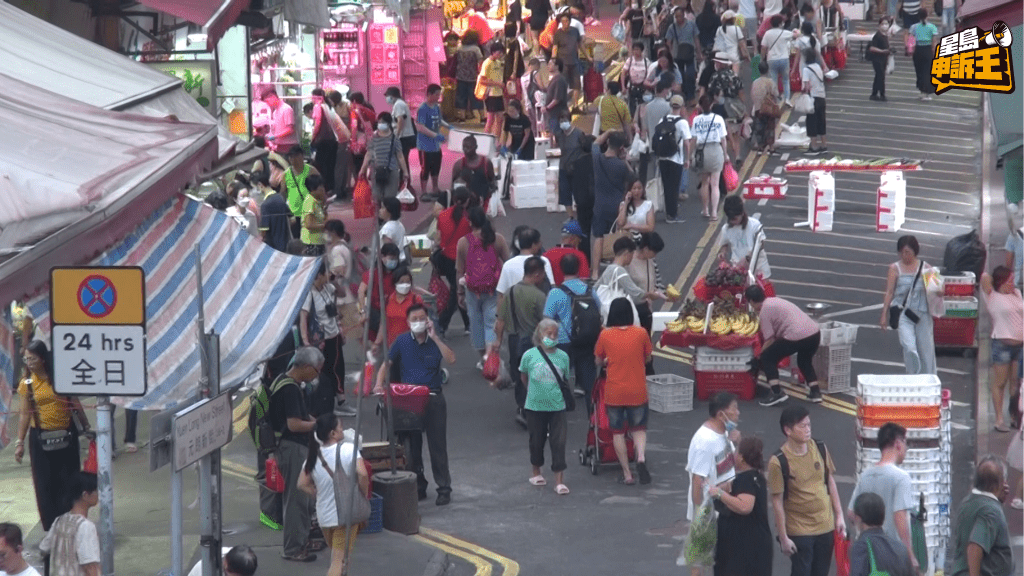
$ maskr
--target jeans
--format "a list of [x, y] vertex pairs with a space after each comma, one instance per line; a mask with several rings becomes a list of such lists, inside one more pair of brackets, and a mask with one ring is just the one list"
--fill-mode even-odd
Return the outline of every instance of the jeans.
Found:
[[696, 89], [696, 79], [697, 77], [695, 61], [692, 57], [690, 60], [676, 61], [680, 69], [683, 77], [681, 82], [684, 99], [688, 102], [692, 101], [695, 97]]
[[508, 334], [509, 362], [509, 374], [514, 386], [514, 395], [517, 406], [520, 410], [524, 407], [527, 394], [527, 387], [522, 381], [521, 375], [519, 367], [524, 352], [532, 346], [531, 336], [520, 336], [516, 334]]
[[298, 477], [307, 457], [308, 446], [289, 440], [281, 440], [277, 452], [277, 459], [282, 477], [285, 483], [285, 489], [283, 495], [283, 553], [288, 556], [295, 556], [300, 554], [308, 543], [314, 506], [314, 501], [304, 492], [297, 488]]
[[778, 363], [783, 359], [795, 353], [797, 354], [797, 364], [806, 382], [817, 384], [817, 375], [813, 365], [813, 358], [819, 347], [821, 335], [820, 331], [808, 337], [795, 342], [783, 339], [777, 339], [761, 352], [760, 361], [761, 368], [769, 381], [779, 379]]
[[915, 324], [903, 313], [900, 317], [898, 327], [899, 340], [903, 350], [905, 366], [908, 374], [936, 374], [936, 361], [934, 339], [934, 329], [932, 317], [927, 311], [915, 311], [920, 317], [919, 322]]
[[562, 131], [560, 127], [560, 119], [561, 113], [565, 110], [556, 109], [544, 111], [547, 116], [548, 129], [550, 133], [552, 146], [559, 139], [562, 137]]
[[455, 261], [448, 258], [442, 253], [438, 253], [434, 259], [434, 263], [437, 267], [438, 271], [447, 281], [450, 289], [447, 303], [439, 318], [439, 324], [440, 330], [443, 334], [448, 330], [451, 320], [457, 309], [461, 316], [465, 327], [469, 330], [470, 322], [466, 310], [459, 307], [457, 290], [458, 286], [456, 278], [456, 265]]
[[680, 180], [678, 194], [686, 194], [689, 186], [689, 170], [685, 167], [683, 167], [680, 173]]
[[658, 165], [661, 173], [664, 195], [665, 210], [667, 219], [673, 219], [677, 218], [678, 212], [678, 192], [682, 176], [683, 166], [671, 160], [659, 160]]
[[951, 34], [956, 28], [956, 19], [955, 15], [956, 9], [954, 5], [943, 7], [942, 16], [942, 31], [944, 35]]
[[430, 396], [423, 419], [423, 432], [402, 432], [399, 436], [406, 436], [409, 440], [409, 445], [411, 453], [407, 455], [413, 470], [417, 475], [418, 488], [420, 492], [425, 492], [428, 485], [424, 472], [424, 467], [422, 451], [424, 433], [426, 434], [433, 477], [439, 494], [451, 494], [451, 480], [449, 468], [446, 438], [446, 426], [447, 414], [446, 401], [442, 392], [438, 391]]
[[551, 455], [551, 470], [556, 473], [564, 471], [567, 467], [565, 455], [567, 436], [567, 416], [565, 411], [541, 411], [525, 410], [529, 440], [530, 461], [532, 466], [541, 467], [545, 464], [544, 453], [545, 441], [550, 445]]
[[883, 58], [876, 56], [872, 60], [872, 64], [874, 71], [874, 78], [872, 86], [872, 96], [885, 96], [885, 78], [886, 74], [887, 58]]
[[790, 576], [828, 576], [832, 562], [834, 539], [832, 531], [824, 534], [815, 536], [789, 536], [797, 548], [796, 553], [791, 556], [792, 567]]
[[774, 83], [778, 84], [781, 77], [783, 87], [784, 101], [789, 101], [791, 96], [790, 73], [790, 66], [789, 59], [768, 60], [770, 75]]
[[592, 394], [597, 375], [597, 369], [594, 354], [592, 348], [577, 347], [570, 344], [559, 344], [559, 348], [566, 352], [569, 356], [575, 376], [575, 386], [583, 390], [585, 395], [585, 402], [589, 416], [593, 409], [592, 402]]
[[474, 348], [479, 351], [484, 350], [489, 342], [493, 342], [495, 337], [494, 329], [497, 309], [497, 293], [477, 294], [470, 290], [466, 290], [466, 296], [467, 312], [470, 320], [471, 340]]

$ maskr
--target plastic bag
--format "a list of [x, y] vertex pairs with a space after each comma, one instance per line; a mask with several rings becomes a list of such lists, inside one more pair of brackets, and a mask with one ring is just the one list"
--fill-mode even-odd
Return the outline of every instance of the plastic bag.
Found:
[[969, 233], [955, 237], [947, 243], [944, 255], [943, 266], [943, 273], [949, 275], [966, 271], [974, 272], [976, 278], [980, 278], [983, 272], [986, 258], [986, 249], [979, 237], [977, 230], [973, 230]]
[[634, 162], [639, 161], [641, 154], [647, 153], [647, 145], [639, 134], [634, 134], [633, 140], [627, 154], [627, 159]]
[[621, 21], [617, 21], [612, 27], [611, 33], [613, 37], [617, 42], [621, 43], [625, 43], [625, 26]]
[[396, 197], [402, 204], [410, 204], [416, 201], [415, 195], [409, 190], [408, 186], [404, 186], [398, 193]]
[[492, 193], [487, 207], [486, 214], [488, 217], [493, 218], [500, 216], [505, 216], [506, 212], [499, 194]]
[[498, 390], [504, 390], [512, 388], [514, 384], [504, 362], [502, 362], [499, 369], [499, 375], [492, 383], [493, 387]]
[[703, 566], [710, 567], [714, 565], [714, 559], [717, 540], [717, 525], [718, 513], [714, 508], [713, 501], [709, 494], [705, 494], [703, 503], [696, 511], [688, 533], [676, 561], [677, 566]]
[[836, 576], [850, 576], [850, 558], [849, 554], [850, 548], [850, 541], [837, 530], [834, 533], [834, 549], [836, 564]]
[[372, 189], [368, 181], [364, 178], [360, 178], [357, 182], [353, 191], [353, 200], [352, 205], [354, 218], [359, 219], [373, 218], [375, 214], [372, 193]]
[[794, 112], [801, 114], [810, 114], [814, 112], [814, 102], [810, 94], [805, 93], [801, 93], [793, 97], [792, 102]]
[[895, 69], [895, 55], [890, 54], [887, 59], [886, 71], [885, 69], [886, 74], [892, 74]]
[[493, 382], [500, 376], [501, 362], [500, 354], [497, 350], [493, 350], [484, 356], [482, 375], [484, 379]]
[[276, 458], [268, 458], [265, 463], [265, 487], [272, 492], [279, 493], [283, 493], [285, 488], [285, 484], [283, 476], [280, 471]]
[[96, 474], [98, 469], [97, 450], [97, 445], [95, 440], [90, 440], [89, 443], [87, 456], [82, 466], [82, 471], [87, 473]]
[[739, 176], [736, 170], [732, 164], [727, 162], [723, 168], [723, 174], [726, 185], [726, 190], [731, 192], [739, 187]]

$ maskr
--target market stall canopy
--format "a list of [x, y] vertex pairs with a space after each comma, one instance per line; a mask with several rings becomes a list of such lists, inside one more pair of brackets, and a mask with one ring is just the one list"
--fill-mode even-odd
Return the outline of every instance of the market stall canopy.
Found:
[[[1020, 0], [965, 0], [963, 4], [957, 11], [957, 18], [966, 26], [977, 26], [985, 30], [990, 30], [995, 21], [1002, 20], [1010, 27], [1019, 26], [1024, 22], [1024, 15], [1022, 15]], [[1019, 41], [1013, 43], [1019, 46]]]
[[31, 294], [47, 281], [49, 268], [57, 262], [70, 265], [85, 262], [116, 241], [216, 161], [216, 129], [213, 125], [188, 123], [102, 110], [41, 89], [0, 73], [0, 125], [4, 126], [4, 138], [0, 139], [0, 304]]
[[218, 41], [223, 35], [235, 22], [241, 13], [249, 7], [250, 0], [136, 0], [141, 4], [157, 10], [202, 26], [207, 36], [207, 51], [213, 51]]
[[[270, 358], [292, 326], [321, 263], [319, 259], [293, 256], [277, 251], [249, 235], [235, 219], [181, 193], [163, 205], [109, 250], [87, 263], [93, 266], [141, 266], [145, 274], [146, 316], [146, 349], [148, 394], [140, 398], [113, 398], [116, 403], [138, 410], [162, 410], [186, 403], [198, 393], [201, 366], [197, 332], [198, 304], [196, 284], [195, 244], [199, 243], [204, 282], [203, 287], [205, 327], [220, 335], [221, 389], [226, 389], [246, 380], [260, 363]], [[10, 322], [6, 318], [0, 327], [0, 394], [10, 394], [11, 370]], [[51, 327], [49, 296], [48, 289], [27, 301], [28, 310], [44, 337], [48, 339]], [[0, 418], [6, 417], [8, 402], [1, 396]]]
[[239, 143], [210, 113], [183, 91], [181, 80], [158, 71], [46, 22], [0, 0], [0, 72], [43, 90], [60, 93], [71, 99], [108, 110], [130, 111], [157, 117], [175, 116], [182, 121], [218, 126], [218, 151], [220, 159], [228, 157]]
[[323, 29], [331, 28], [330, 15], [326, 2], [322, 0], [285, 0], [284, 7], [284, 19], [291, 22], [312, 26]]

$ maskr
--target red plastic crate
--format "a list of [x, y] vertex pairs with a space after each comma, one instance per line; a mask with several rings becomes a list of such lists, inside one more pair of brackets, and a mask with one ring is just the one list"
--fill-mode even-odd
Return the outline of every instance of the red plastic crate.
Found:
[[973, 296], [975, 292], [975, 288], [974, 284], [944, 284], [944, 296]]
[[718, 392], [731, 392], [735, 394], [742, 400], [753, 400], [755, 393], [755, 382], [750, 372], [712, 372], [694, 371], [696, 388], [696, 397], [700, 400], [707, 400], [714, 394]]
[[973, 347], [975, 342], [975, 334], [977, 327], [977, 318], [942, 317], [934, 319], [934, 341], [936, 346]]

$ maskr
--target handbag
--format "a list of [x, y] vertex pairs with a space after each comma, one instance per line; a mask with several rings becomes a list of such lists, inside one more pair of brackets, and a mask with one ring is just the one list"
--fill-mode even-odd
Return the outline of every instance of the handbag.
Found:
[[40, 423], [38, 407], [35, 401], [33, 386], [30, 379], [26, 384], [28, 388], [35, 426], [39, 432], [40, 443], [43, 451], [55, 451], [64, 449], [70, 446], [72, 433], [70, 429], [60, 430], [44, 430]]
[[801, 93], [794, 97], [792, 102], [794, 111], [799, 114], [812, 114], [814, 111], [814, 102], [812, 97], [807, 93]]
[[389, 166], [394, 154], [394, 145], [396, 136], [392, 132], [391, 141], [391, 145], [389, 148], [388, 161], [382, 166], [375, 166], [374, 175], [375, 182], [379, 185], [387, 185], [390, 179], [390, 173], [388, 169]]
[[779, 118], [782, 114], [782, 109], [775, 97], [769, 92], [763, 99], [758, 109], [758, 110], [762, 115], [774, 118]]
[[610, 232], [603, 237], [602, 246], [602, 252], [601, 256], [602, 260], [610, 260], [614, 259], [614, 250], [613, 245], [617, 239], [628, 236], [628, 232], [619, 229], [617, 223], [612, 225], [613, 226]]
[[887, 60], [886, 71], [885, 69], [886, 74], [892, 74], [895, 69], [895, 57], [893, 54], [889, 54]]
[[[334, 498], [337, 511], [338, 526], [355, 526], [369, 520], [371, 511], [369, 501], [364, 493], [352, 490], [352, 481], [344, 471], [340, 462], [340, 447], [336, 449], [335, 470], [331, 470], [322, 454], [322, 449], [318, 451], [318, 458], [333, 481], [334, 489]], [[355, 492], [354, 499], [348, 496]]]
[[906, 308], [910, 296], [913, 292], [920, 277], [923, 267], [923, 261], [920, 262], [918, 271], [915, 276], [911, 286], [904, 299], [903, 305], [891, 304], [889, 308], [889, 324], [892, 329], [898, 329], [900, 316], [901, 314], [905, 314], [909, 320], [916, 324], [920, 319], [916, 313]]
[[561, 373], [555, 367], [545, 351], [538, 345], [538, 350], [550, 369], [557, 381], [565, 404], [565, 410], [571, 413], [575, 408], [575, 398], [572, 390], [564, 379]]

